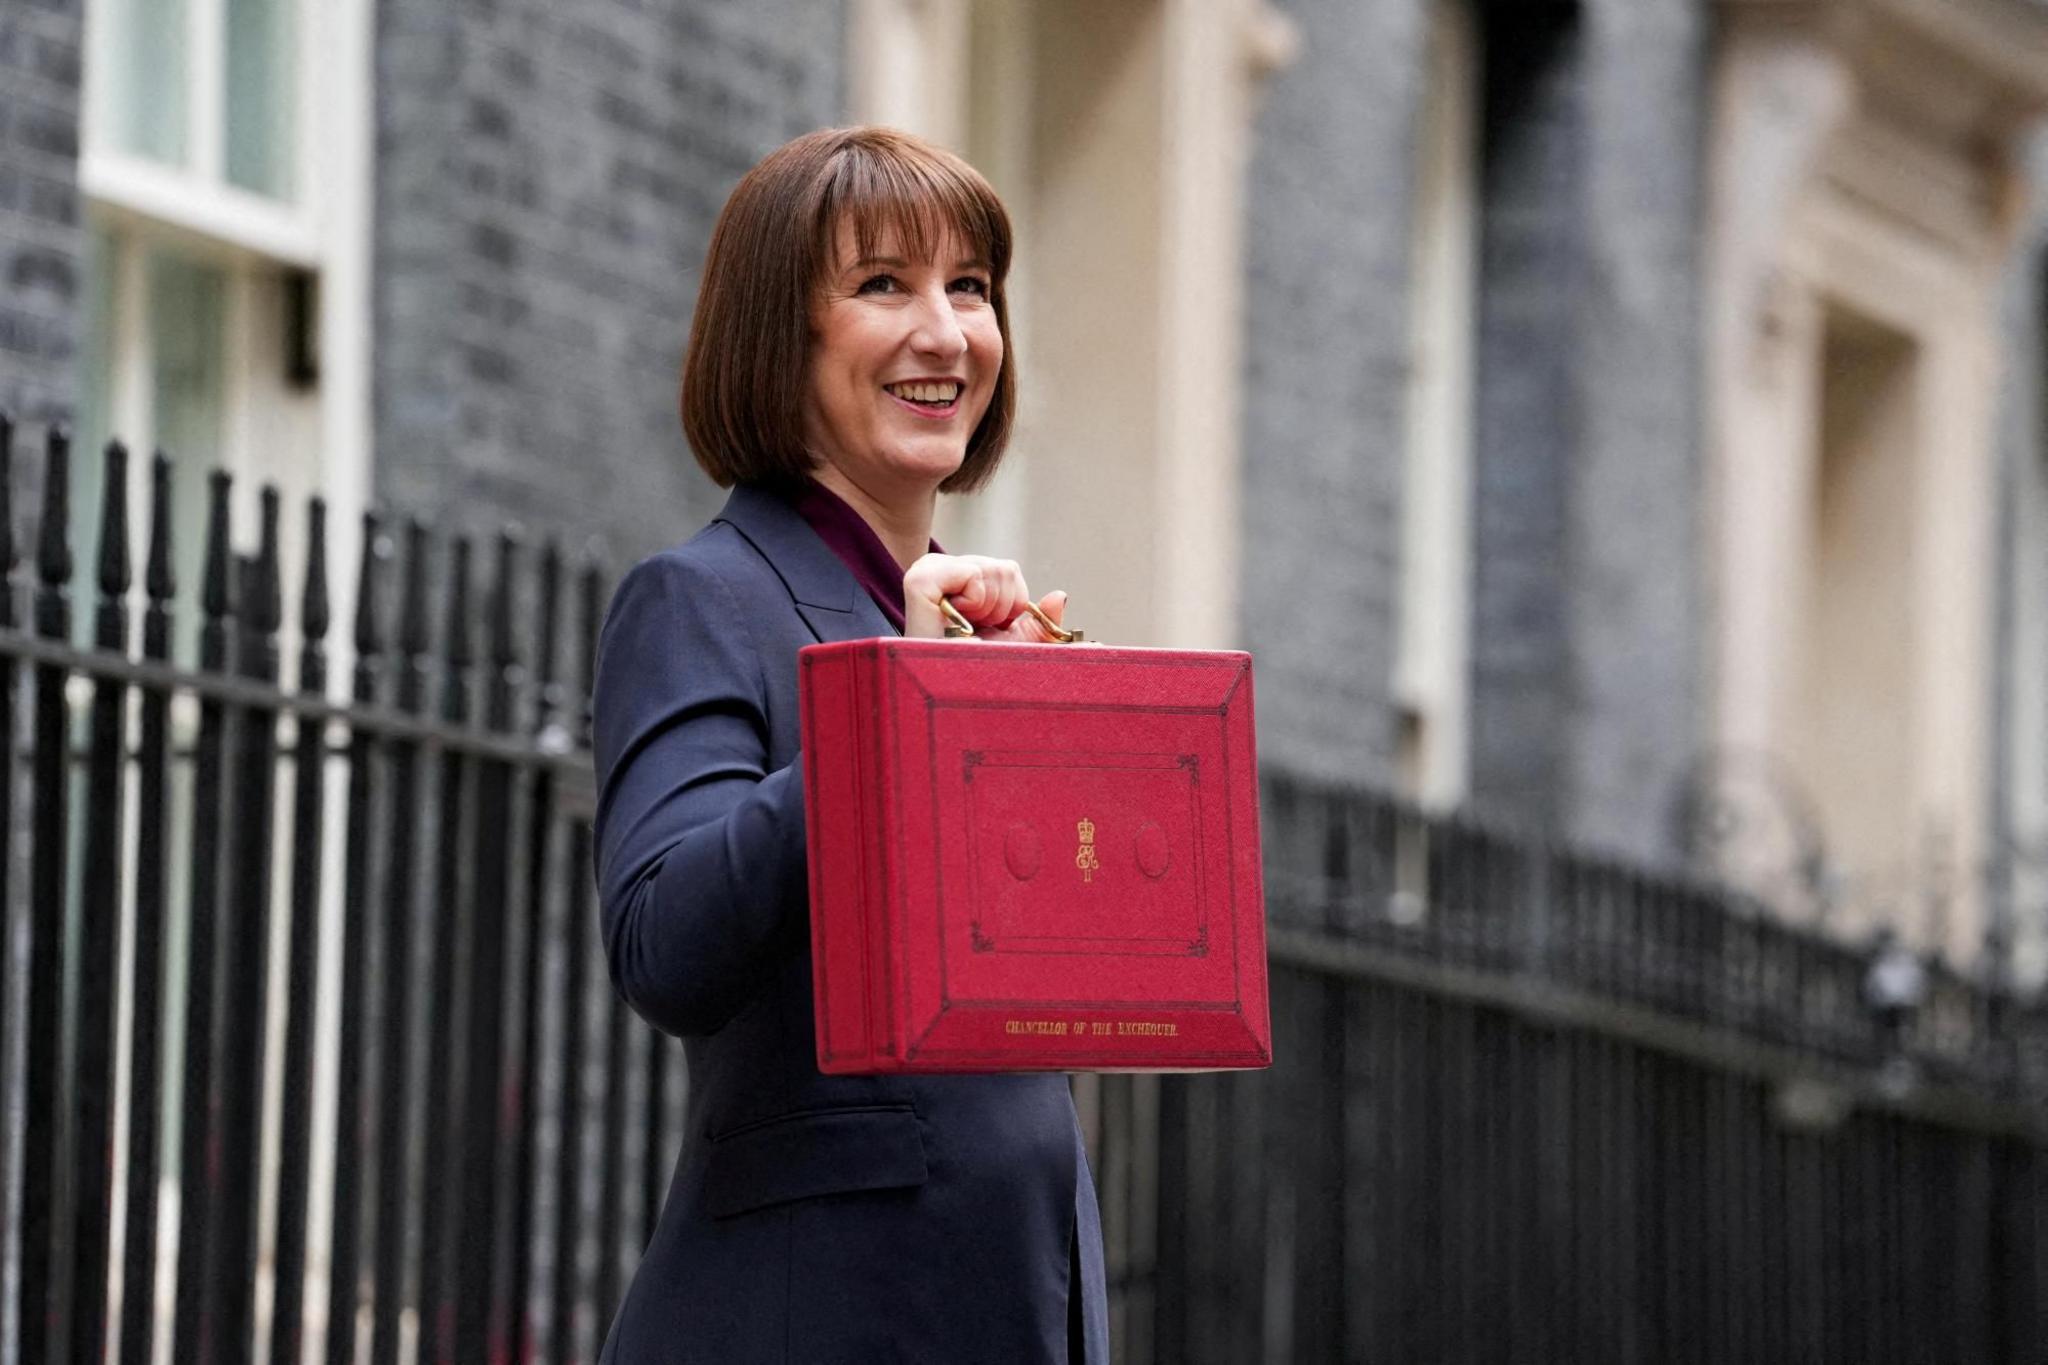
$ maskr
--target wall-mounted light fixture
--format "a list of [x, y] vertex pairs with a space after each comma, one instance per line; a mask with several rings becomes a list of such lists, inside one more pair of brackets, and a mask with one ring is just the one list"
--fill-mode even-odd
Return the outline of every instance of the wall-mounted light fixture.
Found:
[[286, 380], [293, 389], [308, 390], [318, 386], [320, 370], [319, 332], [319, 279], [316, 272], [305, 270], [289, 270], [284, 277], [285, 328], [284, 333]]

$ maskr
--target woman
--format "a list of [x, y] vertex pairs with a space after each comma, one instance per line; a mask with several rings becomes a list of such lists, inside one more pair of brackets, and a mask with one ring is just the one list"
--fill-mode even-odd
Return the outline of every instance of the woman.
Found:
[[[808, 134], [770, 154], [732, 192], [710, 242], [683, 378], [683, 424], [701, 466], [732, 493], [721, 515], [690, 540], [638, 564], [619, 585], [600, 642], [594, 713], [599, 878], [604, 935], [613, 981], [639, 1014], [685, 1040], [691, 1077], [690, 1128], [660, 1221], [610, 1332], [605, 1361], [734, 1365], [1106, 1361], [1107, 1333], [1099, 1218], [1067, 1082], [1057, 1075], [855, 1077], [822, 1075], [815, 1066], [796, 654], [803, 645], [895, 633], [940, 638], [945, 599], [987, 640], [1043, 641], [1022, 573], [1011, 561], [946, 554], [929, 538], [937, 492], [972, 492], [993, 474], [1010, 428], [1015, 390], [1003, 290], [1012, 247], [1007, 216], [987, 182], [961, 160], [903, 133], [859, 127]], [[1066, 599], [1056, 591], [1036, 605], [1057, 623]]]

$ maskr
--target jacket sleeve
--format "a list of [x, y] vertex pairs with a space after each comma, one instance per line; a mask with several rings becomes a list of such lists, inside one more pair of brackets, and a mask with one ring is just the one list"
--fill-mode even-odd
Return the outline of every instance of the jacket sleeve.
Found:
[[659, 1029], [681, 1036], [712, 1034], [741, 1010], [778, 962], [797, 949], [807, 931], [806, 849], [801, 764], [767, 772], [767, 726], [764, 665], [733, 592], [708, 566], [670, 553], [641, 562], [619, 584], [601, 632], [593, 698], [593, 744], [598, 796], [595, 821], [597, 873], [603, 935], [612, 980], [628, 1004]]

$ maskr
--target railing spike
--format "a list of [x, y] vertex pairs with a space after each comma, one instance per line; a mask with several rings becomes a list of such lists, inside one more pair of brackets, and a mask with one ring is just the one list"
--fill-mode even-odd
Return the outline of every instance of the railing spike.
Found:
[[545, 544], [542, 558], [539, 589], [541, 614], [541, 631], [535, 669], [538, 686], [535, 728], [537, 733], [546, 730], [561, 708], [563, 690], [555, 677], [555, 657], [558, 646], [559, 626], [559, 606], [563, 561], [558, 542], [551, 538]]
[[518, 586], [518, 568], [521, 546], [520, 533], [516, 525], [502, 528], [498, 540], [492, 604], [491, 685], [487, 700], [486, 723], [493, 731], [506, 732], [512, 729], [517, 697], [524, 674], [514, 622], [514, 609]]
[[363, 512], [353, 634], [355, 651], [359, 657], [372, 657], [382, 653], [382, 644], [377, 595], [382, 576], [382, 567], [391, 558], [391, 544], [382, 531], [380, 514], [373, 510]]
[[175, 594], [175, 575], [173, 566], [172, 469], [170, 458], [159, 448], [152, 459], [151, 538], [145, 577], [147, 595], [155, 602], [167, 602]]
[[500, 668], [514, 667], [520, 663], [515, 626], [516, 570], [523, 534], [517, 525], [508, 525], [502, 529], [498, 538], [495, 591], [492, 602], [492, 626], [491, 661]]
[[605, 610], [603, 591], [605, 575], [601, 542], [594, 539], [588, 544], [582, 579], [582, 613], [580, 651], [579, 733], [583, 743], [588, 744], [591, 732], [591, 699], [594, 688], [597, 642]]
[[427, 529], [419, 519], [413, 518], [406, 523], [407, 558], [402, 593], [401, 621], [398, 638], [400, 661], [397, 704], [408, 713], [417, 713], [424, 708], [426, 681], [426, 656], [429, 643], [426, 596], [426, 562], [429, 544]]
[[205, 575], [202, 592], [202, 609], [209, 627], [216, 625], [233, 613], [234, 605], [231, 565], [232, 553], [229, 536], [230, 497], [234, 477], [225, 470], [216, 468], [209, 472], [209, 508], [206, 547]]
[[443, 642], [445, 657], [442, 699], [442, 719], [451, 724], [466, 724], [470, 716], [469, 673], [475, 657], [471, 637], [471, 543], [468, 536], [458, 534], [451, 543], [447, 604]]
[[282, 589], [279, 546], [281, 499], [276, 485], [265, 483], [260, 492], [261, 515], [259, 549], [253, 558], [251, 582], [253, 599], [244, 606], [252, 632], [265, 636], [273, 634], [280, 628], [282, 617]]
[[429, 633], [427, 616], [425, 563], [428, 551], [428, 535], [426, 527], [418, 518], [411, 518], [407, 525], [407, 559], [400, 636], [400, 651], [407, 656], [425, 655], [429, 644]]
[[133, 581], [130, 559], [127, 478], [129, 451], [121, 441], [110, 441], [105, 448], [103, 468], [102, 509], [98, 569], [98, 585], [103, 595], [114, 597], [126, 593]]
[[71, 443], [68, 430], [59, 424], [50, 428], [47, 437], [41, 524], [38, 533], [37, 565], [38, 577], [46, 586], [69, 583], [73, 573], [69, 534], [69, 470]]
[[13, 527], [12, 502], [12, 472], [15, 425], [10, 413], [0, 409], [0, 570], [10, 575], [19, 565], [19, 551]]
[[467, 534], [458, 534], [452, 541], [449, 574], [447, 608], [443, 644], [450, 667], [459, 669], [475, 661], [471, 626], [470, 573], [471, 543]]
[[323, 498], [315, 496], [308, 501], [308, 544], [304, 586], [301, 602], [301, 630], [308, 640], [324, 640], [330, 628], [331, 615], [326, 566], [326, 504]]

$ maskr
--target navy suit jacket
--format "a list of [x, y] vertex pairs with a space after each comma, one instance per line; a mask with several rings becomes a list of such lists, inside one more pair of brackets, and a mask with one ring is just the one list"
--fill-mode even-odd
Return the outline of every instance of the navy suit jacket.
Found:
[[871, 1362], [1026, 1365], [1069, 1360], [1070, 1331], [1084, 1342], [1089, 1365], [1109, 1359], [1099, 1217], [1068, 1084], [1058, 1075], [898, 1077], [823, 1076], [815, 1065], [804, 813], [797, 702], [797, 652], [803, 645], [896, 633], [853, 576], [788, 502], [767, 490], [742, 486], [699, 534], [636, 565], [618, 586], [600, 637], [594, 701], [597, 872], [606, 952], [614, 985], [641, 1016], [685, 1041], [690, 1080], [689, 1128], [659, 1223], [611, 1328], [603, 1359], [621, 1365], [867, 1365]]

